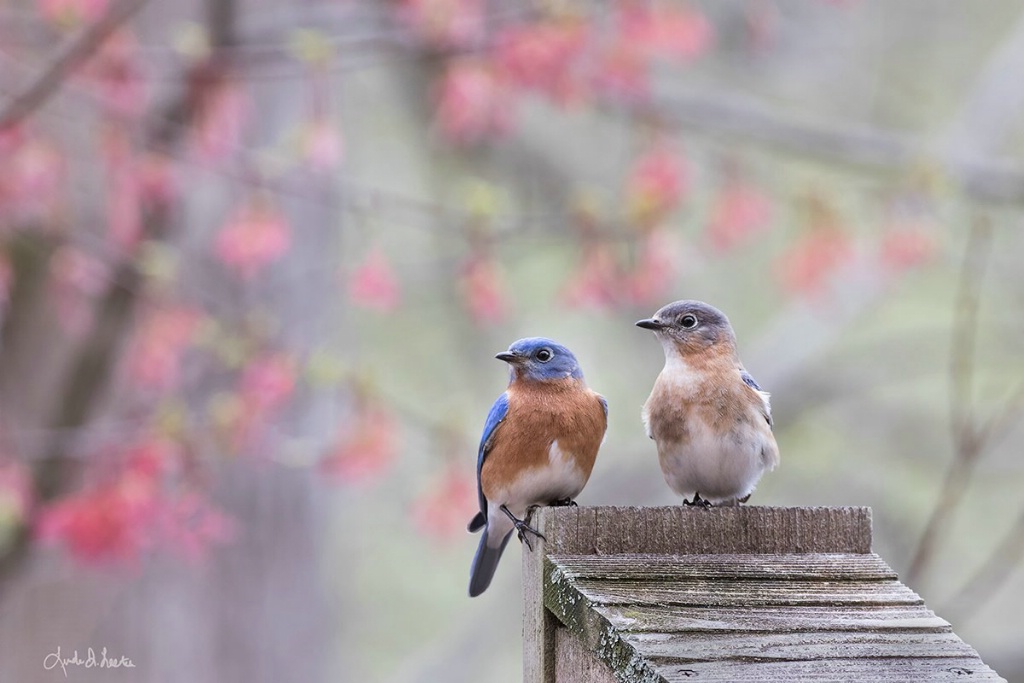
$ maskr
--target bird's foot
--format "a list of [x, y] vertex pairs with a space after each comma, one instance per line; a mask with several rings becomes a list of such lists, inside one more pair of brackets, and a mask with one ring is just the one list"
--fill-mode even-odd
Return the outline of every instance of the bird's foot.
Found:
[[692, 502], [686, 499], [683, 500], [683, 504], [687, 506], [694, 507], [700, 507], [703, 509], [707, 509], [713, 506], [711, 502], [700, 497], [699, 492], [695, 492], [694, 498]]
[[578, 507], [578, 505], [572, 498], [566, 498], [553, 501], [549, 504], [552, 507]]
[[[530, 540], [528, 534], [531, 534], [543, 540], [547, 540], [539, 531], [532, 527], [525, 521], [517, 518], [507, 509], [503, 504], [500, 508], [509, 518], [517, 531], [517, 536], [519, 540], [527, 545], [528, 549], [532, 552], [533, 548]], [[532, 508], [527, 510], [527, 518], [532, 510]]]

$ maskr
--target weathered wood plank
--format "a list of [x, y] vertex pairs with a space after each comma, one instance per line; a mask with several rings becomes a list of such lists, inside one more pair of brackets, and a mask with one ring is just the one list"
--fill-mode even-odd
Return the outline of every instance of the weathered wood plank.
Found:
[[719, 607], [673, 607], [628, 605], [624, 606], [597, 606], [593, 608], [620, 632], [647, 632], [674, 633], [698, 631], [804, 631], [809, 630], [880, 631], [913, 630], [950, 631], [951, 625], [923, 605], [886, 607], [873, 605], [869, 606], [820, 607], [814, 606], [793, 607], [789, 606], [723, 608]]
[[779, 508], [752, 506], [701, 509], [681, 506], [645, 508], [644, 507], [540, 508], [533, 517], [535, 522], [557, 531], [548, 541], [547, 552], [561, 554], [597, 554], [642, 553], [665, 554], [774, 553], [869, 553], [871, 541], [871, 518], [869, 509], [860, 507], [832, 508]]
[[830, 631], [806, 631], [790, 633], [690, 633], [679, 634], [633, 633], [623, 634], [621, 638], [643, 657], [650, 659], [701, 662], [727, 660], [761, 661], [782, 660], [829, 660], [845, 658], [935, 658], [950, 657], [969, 658], [978, 654], [952, 632], [896, 632], [886, 633]]
[[951, 658], [919, 659], [899, 657], [890, 659], [837, 659], [826, 662], [816, 661], [743, 662], [733, 661], [703, 662], [693, 663], [655, 662], [655, 668], [665, 683], [692, 683], [696, 681], [727, 681], [740, 683], [748, 681], [869, 681], [873, 683], [898, 683], [932, 681], [1006, 681], [978, 658]]
[[656, 555], [652, 554], [586, 555], [550, 555], [552, 559], [569, 578], [613, 579], [628, 580], [637, 579], [670, 581], [695, 578], [722, 579], [753, 578], [805, 580], [894, 580], [899, 577], [877, 554], [788, 553], [778, 554]]
[[863, 582], [849, 581], [828, 583], [762, 580], [704, 581], [697, 580], [672, 582], [646, 581], [606, 581], [586, 579], [573, 579], [574, 586], [590, 602], [603, 605], [653, 605], [738, 607], [800, 605], [840, 606], [853, 605], [921, 605], [924, 600], [904, 585], [895, 581], [879, 581]]
[[[555, 650], [554, 631], [558, 624], [557, 619], [544, 605], [544, 584], [545, 542], [539, 539], [534, 541], [532, 552], [526, 545], [522, 545], [522, 564], [524, 607], [523, 616], [523, 677], [524, 683], [555, 683]], [[552, 518], [544, 515], [535, 515], [531, 522], [545, 537], [556, 537], [556, 531], [564, 526], [555, 524]], [[561, 530], [560, 534], [569, 533]]]
[[596, 683], [662, 683], [686, 680], [770, 681], [835, 680], [891, 681], [924, 680], [1001, 680], [913, 591], [898, 582], [893, 571], [870, 550], [870, 511], [865, 508], [721, 508], [703, 510], [681, 507], [663, 508], [551, 508], [539, 510], [532, 523], [548, 537], [524, 553], [524, 680], [528, 683], [559, 683], [580, 672]]
[[611, 668], [604, 662], [598, 659], [591, 651], [584, 647], [580, 639], [563, 626], [555, 628], [555, 683], [618, 683]]
[[664, 679], [654, 671], [653, 667], [639, 657], [634, 647], [624, 641], [602, 616], [592, 608], [592, 604], [582, 596], [572, 583], [554, 571], [554, 564], [545, 559], [544, 574], [546, 578], [544, 586], [544, 605], [579, 641], [581, 647], [591, 652], [614, 672], [617, 680], [623, 682], [662, 683]]

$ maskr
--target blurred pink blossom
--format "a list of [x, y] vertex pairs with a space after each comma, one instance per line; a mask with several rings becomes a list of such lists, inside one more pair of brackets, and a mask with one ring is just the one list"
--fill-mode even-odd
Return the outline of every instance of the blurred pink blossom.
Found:
[[366, 484], [378, 478], [391, 464], [397, 455], [397, 428], [394, 418], [384, 407], [376, 403], [369, 403], [359, 407], [354, 415], [341, 427], [335, 444], [320, 462], [320, 469], [327, 477], [343, 483]]
[[43, 17], [56, 24], [63, 26], [76, 26], [82, 23], [90, 23], [95, 21], [105, 12], [109, 0], [36, 0], [39, 10]]
[[47, 505], [40, 511], [35, 520], [35, 535], [43, 542], [64, 546], [76, 560], [86, 564], [136, 563], [147, 552], [157, 550], [177, 551], [190, 560], [201, 559], [209, 545], [231, 540], [232, 522], [204, 498], [201, 492], [176, 480], [177, 462], [180, 458], [180, 447], [163, 439], [152, 437], [132, 446], [124, 453], [120, 467], [102, 482]]
[[111, 128], [103, 138], [102, 151], [107, 173], [106, 194], [107, 233], [112, 243], [121, 250], [130, 251], [137, 246], [142, 234], [142, 219], [139, 180], [134, 157], [134, 150], [126, 132], [121, 127]]
[[118, 248], [127, 252], [133, 251], [139, 245], [142, 235], [142, 218], [138, 177], [130, 172], [119, 172], [108, 178], [106, 198], [107, 232], [112, 244]]
[[628, 0], [620, 3], [615, 19], [619, 40], [650, 57], [664, 57], [688, 60], [705, 53], [713, 41], [713, 32], [710, 24], [699, 11], [687, 5], [673, 4], [658, 4]]
[[193, 147], [200, 158], [205, 161], [220, 161], [229, 155], [239, 144], [251, 110], [251, 102], [240, 80], [209, 67], [201, 70], [194, 76], [192, 86], [196, 94], [197, 103], [193, 133]]
[[713, 247], [720, 251], [727, 251], [740, 245], [752, 236], [767, 227], [771, 219], [772, 206], [769, 197], [753, 186], [742, 181], [730, 180], [714, 199], [707, 229], [707, 235]]
[[658, 221], [677, 208], [688, 190], [688, 180], [685, 166], [678, 153], [663, 143], [654, 146], [638, 158], [631, 167], [626, 182], [626, 194], [631, 216], [642, 225], [653, 223]]
[[179, 470], [183, 459], [183, 451], [177, 443], [165, 438], [151, 436], [132, 445], [127, 449], [124, 455], [124, 467], [122, 477], [136, 477], [143, 481], [159, 482], [165, 476], [174, 474]]
[[215, 243], [215, 254], [222, 263], [245, 279], [252, 279], [273, 263], [279, 260], [291, 247], [291, 229], [283, 214], [264, 196], [260, 195], [249, 199], [235, 209], [217, 235]]
[[5, 159], [11, 155], [28, 139], [30, 134], [26, 127], [23, 123], [17, 123], [4, 128], [0, 128], [0, 157]]
[[436, 48], [445, 50], [468, 47], [477, 44], [484, 36], [484, 0], [398, 0], [398, 15], [401, 21], [426, 43]]
[[466, 308], [475, 322], [479, 324], [495, 323], [503, 319], [507, 313], [508, 305], [503, 290], [503, 284], [500, 266], [492, 257], [486, 254], [479, 254], [471, 257], [463, 266], [460, 282], [460, 288]]
[[282, 351], [264, 353], [249, 361], [241, 373], [237, 393], [217, 408], [219, 413], [215, 418], [229, 449], [237, 453], [261, 453], [270, 423], [287, 404], [294, 394], [298, 380], [297, 364], [291, 355]]
[[337, 168], [343, 157], [344, 146], [340, 131], [334, 123], [322, 117], [316, 117], [306, 124], [301, 134], [301, 140], [302, 156], [312, 169], [319, 172], [326, 172]]
[[430, 484], [432, 485], [412, 502], [410, 513], [415, 526], [420, 533], [435, 539], [446, 542], [452, 541], [463, 536], [466, 522], [474, 513], [478, 504], [475, 478], [471, 474], [472, 470], [459, 466], [450, 465]]
[[534, 90], [561, 104], [575, 103], [584, 98], [583, 85], [580, 78], [581, 60], [589, 38], [589, 28], [584, 22], [565, 20], [513, 25], [502, 30], [496, 38], [495, 59], [503, 74], [507, 76], [509, 82], [521, 88]]
[[585, 248], [581, 264], [562, 288], [561, 297], [567, 306], [578, 308], [604, 309], [615, 305], [621, 297], [623, 281], [622, 274], [613, 252], [607, 244], [595, 243]]
[[65, 545], [74, 558], [85, 563], [134, 562], [156, 541], [151, 534], [158, 510], [158, 491], [156, 486], [136, 476], [112, 482], [97, 488], [76, 493], [48, 505], [41, 510], [36, 521], [37, 536], [42, 542]]
[[436, 90], [436, 123], [443, 136], [455, 144], [474, 144], [489, 138], [502, 135], [510, 129], [513, 117], [511, 93], [495, 69], [484, 60], [465, 58], [450, 62]]
[[274, 352], [262, 355], [249, 362], [243, 371], [239, 387], [239, 394], [247, 414], [259, 418], [265, 417], [276, 412], [290, 400], [295, 390], [297, 378], [297, 369], [295, 359], [287, 352]]
[[81, 292], [88, 295], [98, 294], [109, 281], [107, 266], [97, 258], [83, 249], [69, 245], [63, 245], [53, 254], [50, 265], [52, 275], [61, 285]]
[[595, 89], [603, 95], [619, 101], [630, 102], [642, 101], [648, 98], [650, 89], [649, 74], [649, 65], [641, 51], [630, 45], [616, 43], [604, 48], [599, 55], [597, 68], [593, 73], [593, 84]]
[[58, 248], [51, 257], [49, 265], [55, 305], [61, 323], [66, 331], [80, 336], [90, 329], [94, 321], [92, 302], [108, 283], [110, 278], [108, 266], [87, 251], [72, 245], [65, 245]]
[[48, 218], [60, 202], [58, 197], [65, 175], [65, 159], [56, 146], [40, 137], [26, 132], [21, 127], [5, 132], [2, 147], [6, 148], [0, 161], [0, 229], [26, 226]]
[[233, 520], [196, 491], [185, 491], [179, 495], [166, 499], [161, 506], [157, 521], [156, 535], [166, 547], [182, 556], [189, 562], [198, 563], [206, 559], [212, 545], [227, 543], [237, 536], [237, 525]]
[[158, 309], [147, 314], [136, 328], [135, 336], [127, 355], [128, 378], [141, 387], [161, 392], [171, 391], [179, 385], [181, 358], [193, 338], [202, 318], [200, 313], [188, 307], [180, 306]]
[[793, 293], [816, 297], [824, 293], [831, 277], [839, 268], [849, 262], [854, 256], [853, 248], [848, 236], [837, 228], [819, 228], [812, 231], [792, 245], [777, 261], [776, 272], [784, 287]]
[[112, 34], [101, 46], [95, 55], [80, 68], [79, 74], [86, 84], [92, 87], [109, 113], [122, 118], [135, 119], [145, 111], [148, 99], [148, 90], [138, 55], [138, 44], [133, 34], [128, 29], [120, 29]]
[[401, 294], [398, 281], [386, 256], [380, 247], [374, 247], [368, 253], [365, 259], [350, 276], [348, 285], [349, 299], [355, 305], [385, 313], [395, 309], [400, 304]]
[[631, 301], [636, 305], [647, 306], [658, 304], [670, 295], [673, 283], [678, 272], [679, 250], [673, 239], [665, 228], [657, 228], [649, 232], [643, 239], [636, 264], [628, 279], [628, 289]]
[[890, 227], [882, 238], [880, 246], [880, 260], [884, 267], [897, 273], [923, 265], [934, 258], [938, 248], [934, 227], [929, 221], [923, 220], [917, 222], [905, 221]]
[[173, 161], [168, 157], [159, 153], [148, 153], [136, 162], [136, 171], [140, 197], [144, 204], [150, 207], [166, 205], [178, 197], [179, 192], [178, 183], [174, 168]]

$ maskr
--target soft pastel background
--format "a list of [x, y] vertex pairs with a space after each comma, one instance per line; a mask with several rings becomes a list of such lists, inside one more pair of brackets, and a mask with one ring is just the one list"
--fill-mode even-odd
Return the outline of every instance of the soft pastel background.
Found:
[[61, 681], [41, 664], [48, 653], [102, 648], [135, 661], [134, 671], [69, 669], [68, 681], [515, 681], [520, 679], [520, 547], [512, 543], [491, 589], [477, 600], [466, 598], [476, 443], [487, 408], [506, 383], [506, 368], [491, 357], [519, 336], [549, 335], [575, 350], [590, 381], [612, 404], [608, 438], [581, 504], [674, 505], [639, 421], [639, 409], [661, 364], [661, 349], [634, 321], [675, 298], [703, 298], [731, 315], [747, 369], [773, 394], [782, 466], [764, 479], [752, 502], [767, 505], [870, 505], [874, 512], [876, 548], [1003, 676], [1023, 681], [1024, 423], [1024, 6], [1008, 1], [731, 0], [720, 2], [421, 0], [2, 0], [0, 18], [0, 681]]

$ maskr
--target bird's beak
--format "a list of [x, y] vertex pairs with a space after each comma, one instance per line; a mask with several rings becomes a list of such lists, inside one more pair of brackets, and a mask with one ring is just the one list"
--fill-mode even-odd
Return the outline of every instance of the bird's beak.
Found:
[[652, 319], [644, 319], [636, 322], [635, 325], [642, 328], [656, 331], [664, 328], [665, 324], [659, 321]]
[[505, 351], [507, 352], [502, 352], [495, 355], [496, 359], [509, 363], [515, 363], [521, 360], [521, 356], [517, 354], [511, 352]]

